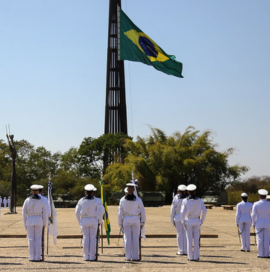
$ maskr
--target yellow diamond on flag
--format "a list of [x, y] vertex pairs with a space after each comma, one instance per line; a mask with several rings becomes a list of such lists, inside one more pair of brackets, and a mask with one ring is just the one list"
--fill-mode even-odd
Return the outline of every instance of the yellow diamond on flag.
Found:
[[148, 36], [145, 33], [141, 32], [137, 32], [136, 30], [132, 29], [124, 33], [143, 53], [145, 53], [151, 62], [157, 61], [159, 62], [163, 62], [169, 59], [168, 57], [163, 54], [159, 46]]

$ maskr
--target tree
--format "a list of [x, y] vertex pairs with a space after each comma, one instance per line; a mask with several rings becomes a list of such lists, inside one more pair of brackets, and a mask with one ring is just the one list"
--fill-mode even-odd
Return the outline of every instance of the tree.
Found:
[[83, 176], [100, 177], [100, 174], [103, 170], [103, 163], [108, 164], [115, 163], [123, 161], [127, 154], [125, 148], [124, 150], [123, 145], [126, 139], [132, 139], [123, 133], [119, 133], [115, 134], [108, 133], [103, 135], [96, 139], [89, 137], [84, 139], [82, 143], [79, 148], [78, 153], [80, 156], [79, 160], [80, 162], [80, 174]]
[[184, 133], [176, 132], [171, 136], [167, 136], [161, 129], [151, 128], [152, 134], [146, 138], [137, 137], [137, 141], [133, 142], [131, 139], [127, 139], [124, 147], [128, 153], [124, 163], [125, 167], [120, 167], [120, 165], [113, 165], [109, 166], [104, 179], [109, 179], [114, 188], [117, 188], [117, 181], [126, 175], [127, 169], [133, 169], [138, 180], [141, 190], [159, 190], [166, 191], [167, 199], [168, 203], [171, 199], [171, 193], [176, 191], [178, 184], [196, 184], [199, 197], [209, 190], [224, 190], [230, 184], [239, 180], [240, 176], [249, 169], [245, 166], [238, 165], [230, 166], [228, 162], [228, 157], [233, 153], [234, 149], [228, 149], [223, 152], [216, 151], [217, 145], [213, 143], [212, 135], [211, 131], [206, 131], [202, 133], [192, 127], [188, 127]]

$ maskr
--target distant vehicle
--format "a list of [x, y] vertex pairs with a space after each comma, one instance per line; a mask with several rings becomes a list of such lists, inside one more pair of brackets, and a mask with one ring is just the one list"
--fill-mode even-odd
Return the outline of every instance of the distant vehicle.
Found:
[[204, 196], [201, 197], [201, 198], [205, 205], [206, 204], [213, 204], [215, 206], [227, 205], [228, 203], [228, 195], [226, 191], [223, 191], [219, 193], [211, 191], [207, 191]]
[[[165, 198], [166, 194], [165, 191], [139, 191], [138, 194], [139, 196], [142, 200], [144, 204], [144, 206], [149, 206], [153, 207], [158, 206], [163, 206], [165, 202]], [[119, 192], [113, 193], [112, 193], [111, 197], [114, 201], [119, 202], [121, 198], [125, 195], [124, 191]]]
[[74, 208], [77, 204], [78, 200], [73, 200], [71, 195], [67, 194], [60, 194], [52, 197], [54, 198], [53, 201], [56, 209], [57, 208]]

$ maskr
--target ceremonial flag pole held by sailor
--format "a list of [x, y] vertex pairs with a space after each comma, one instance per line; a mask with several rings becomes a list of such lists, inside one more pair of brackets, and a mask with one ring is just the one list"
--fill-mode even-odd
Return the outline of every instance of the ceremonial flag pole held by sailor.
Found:
[[[57, 219], [57, 215], [54, 204], [52, 196], [52, 187], [51, 174], [49, 174], [48, 191], [48, 198], [50, 210], [51, 215], [49, 219], [48, 232], [50, 234], [53, 236], [53, 241], [55, 245], [57, 244], [58, 228]], [[48, 242], [47, 244], [47, 255], [48, 253]]]
[[182, 63], [176, 60], [175, 56], [166, 54], [162, 48], [157, 45], [154, 41], [135, 25], [123, 11], [118, 6], [118, 42], [120, 46], [118, 46], [118, 60], [128, 60], [137, 62], [141, 62], [147, 65], [151, 65], [156, 69], [167, 74], [182, 78]]
[[103, 175], [101, 175], [101, 180], [98, 182], [100, 182], [101, 190], [101, 200], [103, 204], [103, 206], [105, 210], [104, 216], [103, 216], [105, 231], [106, 229], [106, 233], [108, 244], [110, 244], [110, 234], [111, 230], [109, 217], [108, 212], [106, 197], [104, 191], [103, 185], [104, 185], [103, 179]]
[[136, 184], [136, 180], [134, 178], [134, 173], [132, 169], [131, 174], [132, 177], [131, 182], [133, 183], [137, 186], [134, 187], [134, 195], [137, 196], [138, 196], [137, 190], [138, 182], [138, 180]]

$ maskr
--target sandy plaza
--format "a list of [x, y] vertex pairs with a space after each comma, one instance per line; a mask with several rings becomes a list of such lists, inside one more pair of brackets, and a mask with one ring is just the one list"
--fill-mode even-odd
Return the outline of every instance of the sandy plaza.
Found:
[[[26, 238], [0, 238], [0, 267], [1, 271], [18, 271], [30, 269], [52, 271], [86, 271], [90, 269], [101, 271], [174, 271], [181, 268], [185, 271], [260, 271], [269, 269], [269, 259], [258, 259], [256, 250], [254, 237], [251, 237], [251, 253], [244, 253], [240, 251], [240, 244], [235, 223], [235, 211], [225, 210], [221, 207], [215, 207], [212, 209], [208, 210], [205, 222], [202, 227], [201, 234], [217, 234], [219, 238], [207, 238], [201, 239], [201, 254], [199, 262], [189, 262], [186, 256], [176, 256], [177, 246], [176, 238], [150, 238], [145, 241], [142, 240], [142, 260], [139, 262], [127, 262], [124, 258], [123, 239], [110, 239], [110, 246], [105, 238], [103, 242], [104, 244], [103, 255], [99, 247], [99, 258], [98, 262], [84, 262], [82, 254], [81, 239], [58, 239], [56, 247], [53, 243], [51, 235], [49, 238], [49, 254], [47, 255], [45, 250], [45, 262], [37, 263], [32, 263], [28, 261], [28, 247]], [[146, 225], [146, 234], [177, 234], [170, 222], [170, 206], [164, 206], [162, 207], [146, 207], [147, 222]], [[0, 228], [0, 235], [9, 234], [9, 235], [22, 234], [26, 234], [22, 222], [21, 208], [19, 207], [16, 215], [4, 215], [7, 210], [1, 209]], [[57, 209], [59, 235], [75, 234], [80, 235], [80, 229], [75, 217], [75, 209], [70, 208], [68, 209]], [[112, 234], [119, 234], [119, 228], [117, 224], [117, 206], [109, 206], [109, 215], [111, 223]], [[46, 247], [47, 236], [45, 236], [45, 249]]]

